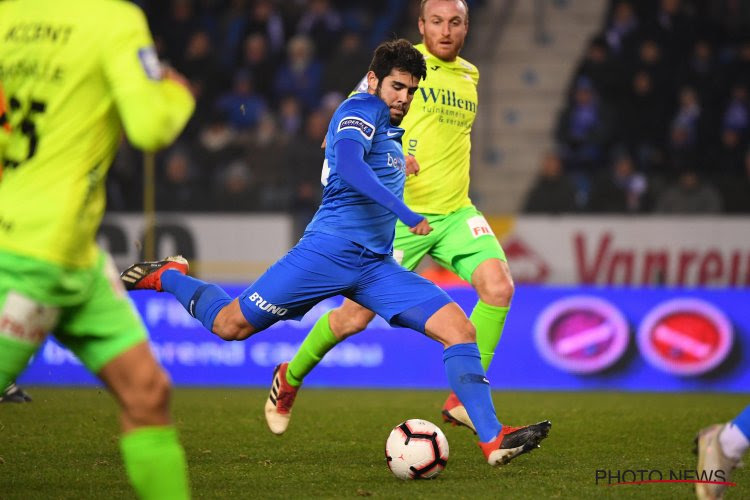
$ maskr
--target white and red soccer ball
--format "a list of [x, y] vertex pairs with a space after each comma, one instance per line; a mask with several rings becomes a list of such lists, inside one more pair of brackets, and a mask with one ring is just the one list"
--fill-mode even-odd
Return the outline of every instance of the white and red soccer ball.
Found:
[[410, 419], [395, 427], [391, 432], [386, 442], [385, 451], [387, 464], [392, 473], [398, 478], [403, 480], [412, 479], [431, 479], [436, 477], [446, 466], [449, 455], [449, 446], [446, 438], [440, 428], [430, 422], [419, 419]]

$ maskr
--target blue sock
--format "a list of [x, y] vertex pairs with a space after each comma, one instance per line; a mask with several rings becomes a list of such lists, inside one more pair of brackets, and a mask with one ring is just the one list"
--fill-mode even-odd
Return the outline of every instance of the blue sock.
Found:
[[488, 442], [494, 439], [502, 429], [502, 425], [498, 421], [492, 401], [490, 387], [481, 364], [480, 354], [476, 342], [452, 345], [444, 350], [443, 359], [450, 386], [464, 406], [476, 429], [480, 441]]
[[177, 299], [190, 314], [201, 322], [206, 329], [212, 331], [214, 321], [220, 310], [232, 301], [228, 294], [219, 286], [207, 283], [183, 274], [175, 270], [166, 270], [161, 277], [162, 289], [174, 295]]
[[734, 420], [733, 422], [740, 430], [745, 436], [750, 441], [750, 405], [748, 405]]

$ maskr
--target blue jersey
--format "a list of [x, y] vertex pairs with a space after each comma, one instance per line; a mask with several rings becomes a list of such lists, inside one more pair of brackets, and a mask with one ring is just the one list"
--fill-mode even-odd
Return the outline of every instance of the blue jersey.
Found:
[[307, 227], [306, 232], [319, 232], [341, 237], [354, 242], [377, 254], [391, 254], [397, 217], [394, 213], [356, 191], [340, 178], [337, 172], [337, 163], [334, 147], [340, 139], [351, 139], [363, 145], [365, 153], [364, 160], [372, 169], [380, 182], [398, 198], [402, 200], [405, 177], [405, 164], [401, 141], [404, 130], [390, 125], [390, 111], [386, 104], [377, 96], [361, 92], [352, 96], [343, 102], [335, 112], [328, 128], [322, 178], [324, 188], [322, 202], [313, 219]]

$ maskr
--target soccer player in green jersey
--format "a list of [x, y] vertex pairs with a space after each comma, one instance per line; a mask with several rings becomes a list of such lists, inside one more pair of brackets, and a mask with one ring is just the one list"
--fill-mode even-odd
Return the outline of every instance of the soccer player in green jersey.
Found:
[[153, 499], [180, 499], [190, 497], [185, 455], [169, 416], [170, 381], [149, 349], [145, 327], [126, 294], [110, 257], [94, 241], [105, 207], [105, 178], [124, 129], [131, 143], [144, 150], [156, 150], [169, 144], [180, 133], [194, 109], [194, 99], [178, 73], [161, 70], [143, 12], [132, 3], [116, 0], [12, 0], [0, 2], [0, 87], [4, 90], [5, 110], [0, 117], [0, 163], [3, 169], [0, 181], [0, 388], [16, 378], [50, 331], [111, 389], [121, 409], [122, 436], [120, 446], [127, 474], [139, 497]]
[[[424, 42], [415, 47], [423, 53], [427, 64], [427, 75], [415, 95], [410, 112], [401, 124], [406, 131], [401, 141], [411, 170], [418, 172], [406, 180], [404, 199], [410, 208], [426, 217], [433, 230], [429, 236], [414, 236], [400, 221], [395, 228], [394, 257], [412, 271], [426, 254], [470, 283], [477, 291], [479, 299], [470, 317], [476, 329], [476, 336], [484, 370], [489, 367], [501, 335], [514, 290], [514, 286], [504, 252], [484, 217], [474, 206], [469, 198], [470, 134], [477, 110], [477, 86], [479, 74], [475, 66], [459, 57], [468, 29], [468, 6], [464, 0], [421, 0], [419, 27]], [[273, 433], [280, 434], [287, 429], [294, 399], [303, 379], [331, 348], [346, 337], [363, 330], [374, 317], [373, 312], [346, 298], [340, 307], [323, 315], [307, 336], [294, 358], [276, 368], [270, 395], [265, 407], [266, 420]], [[464, 407], [452, 392], [443, 406], [443, 416], [446, 421], [475, 429]]]

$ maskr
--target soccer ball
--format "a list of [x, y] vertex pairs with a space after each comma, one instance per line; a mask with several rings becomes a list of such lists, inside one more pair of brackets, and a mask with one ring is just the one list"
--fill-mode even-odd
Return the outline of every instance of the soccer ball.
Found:
[[449, 455], [449, 446], [446, 438], [440, 428], [430, 422], [419, 419], [410, 419], [395, 427], [391, 432], [386, 442], [385, 451], [387, 464], [392, 473], [398, 478], [403, 480], [412, 479], [431, 479], [436, 477], [446, 466]]

